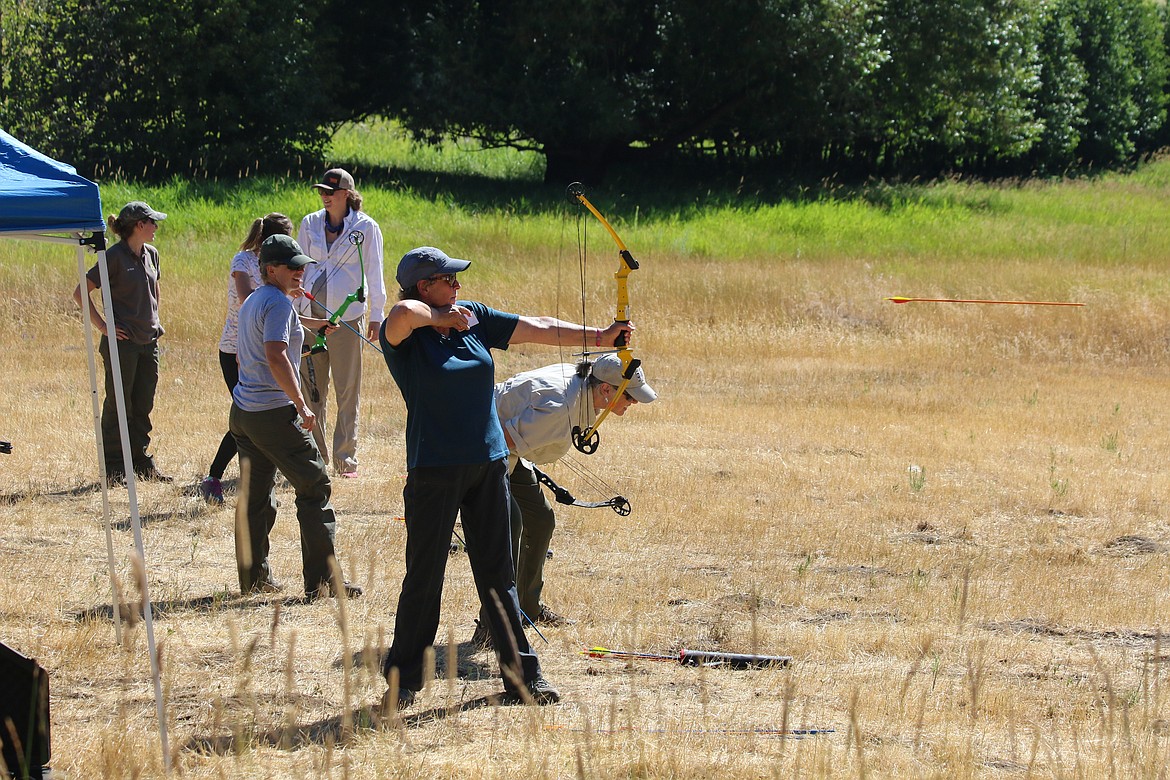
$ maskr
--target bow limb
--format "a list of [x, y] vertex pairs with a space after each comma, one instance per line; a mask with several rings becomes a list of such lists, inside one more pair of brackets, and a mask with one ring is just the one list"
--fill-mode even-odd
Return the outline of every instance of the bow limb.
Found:
[[[619, 267], [614, 276], [616, 284], [616, 301], [615, 322], [628, 324], [630, 307], [628, 281], [631, 272], [640, 268], [639, 264], [611, 224], [584, 195], [584, 186], [579, 182], [573, 182], [567, 189], [569, 200], [583, 205], [603, 226], [611, 236], [618, 247]], [[634, 358], [627, 334], [622, 331], [613, 342], [622, 366], [623, 379], [610, 402], [587, 429], [583, 430], [578, 426], [573, 429], [573, 443], [576, 449], [585, 454], [594, 454], [599, 444], [598, 429], [626, 390], [634, 374], [640, 366], [640, 361]]]
[[[350, 295], [335, 313], [322, 304], [309, 291], [302, 291], [304, 296], [309, 300], [316, 303], [330, 315], [329, 324], [340, 325], [347, 328], [381, 354], [381, 348], [355, 328], [349, 322], [339, 319], [351, 301], [350, 298], [356, 299], [356, 293]], [[325, 326], [317, 332], [317, 341], [309, 351], [312, 354], [316, 354], [326, 349], [325, 342]]]
[[[611, 236], [618, 247], [620, 261], [619, 270], [613, 275], [616, 281], [617, 293], [615, 322], [629, 323], [629, 307], [628, 278], [631, 272], [640, 268], [639, 264], [611, 224], [597, 209], [584, 194], [584, 187], [579, 181], [569, 185], [567, 192], [571, 201], [583, 205], [603, 226]], [[627, 346], [626, 333], [621, 333], [615, 341], [614, 346], [620, 348]], [[623, 367], [628, 359], [623, 357]]]
[[364, 259], [362, 249], [365, 239], [364, 233], [360, 230], [354, 229], [348, 235], [348, 241], [357, 248], [359, 261], [360, 279], [359, 286], [355, 292], [356, 300], [364, 303], [366, 300], [366, 276], [364, 268]]
[[557, 502], [562, 504], [588, 508], [611, 507], [615, 513], [621, 516], [628, 516], [632, 510], [632, 506], [627, 499], [619, 495], [605, 501], [597, 502], [584, 502], [577, 499], [565, 488], [559, 485], [547, 475], [533, 464], [532, 469], [539, 482], [547, 487], [552, 491]]
[[[356, 248], [359, 261], [359, 284], [355, 291], [347, 295], [335, 311], [331, 311], [311, 295], [305, 295], [309, 300], [315, 302], [330, 315], [327, 320], [328, 324], [335, 325], [342, 324], [360, 335], [363, 335], [347, 323], [341, 321], [341, 318], [353, 302], [366, 303], [366, 274], [364, 268], [364, 258], [362, 250], [366, 235], [360, 230], [352, 229], [347, 236], [348, 243]], [[316, 333], [316, 339], [310, 351], [313, 355], [327, 350], [325, 329], [323, 325]], [[327, 281], [337, 272], [335, 268], [333, 273], [326, 276]], [[344, 265], [344, 259], [340, 264]]]

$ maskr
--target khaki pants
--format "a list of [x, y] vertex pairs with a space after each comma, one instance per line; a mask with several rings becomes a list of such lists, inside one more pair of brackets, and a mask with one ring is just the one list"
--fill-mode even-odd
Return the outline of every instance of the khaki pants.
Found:
[[[327, 464], [331, 461], [337, 473], [356, 472], [358, 465], [357, 454], [358, 418], [359, 414], [363, 340], [344, 325], [327, 337], [327, 350], [318, 354], [305, 356], [301, 361], [300, 375], [302, 390], [308, 406], [318, 419], [312, 434], [323, 459]], [[327, 423], [328, 393], [331, 382], [334, 388], [337, 410], [336, 420], [331, 426]], [[363, 317], [348, 323], [360, 332], [363, 328]], [[313, 400], [311, 389], [314, 385], [314, 379], [318, 400]], [[330, 428], [332, 432], [332, 451], [327, 440]], [[308, 370], [312, 360], [312, 378]]]

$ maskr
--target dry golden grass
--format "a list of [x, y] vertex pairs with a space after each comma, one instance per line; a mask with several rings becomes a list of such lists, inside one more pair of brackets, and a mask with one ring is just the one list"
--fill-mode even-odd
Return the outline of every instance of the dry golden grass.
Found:
[[[360, 480], [335, 482], [342, 566], [367, 592], [345, 607], [237, 594], [233, 557], [233, 504], [209, 508], [194, 495], [225, 425], [228, 400], [215, 360], [223, 282], [166, 289], [164, 374], [155, 415], [157, 460], [179, 483], [140, 486], [148, 574], [163, 668], [167, 720], [175, 774], [192, 778], [249, 777], [1163, 777], [1170, 758], [1163, 624], [1167, 622], [1170, 392], [1164, 375], [1169, 313], [1150, 266], [954, 262], [899, 272], [871, 258], [715, 262], [665, 252], [647, 257], [633, 285], [639, 352], [662, 400], [602, 426], [602, 450], [586, 464], [632, 499], [635, 514], [624, 519], [604, 510], [560, 509], [545, 597], [579, 623], [531, 637], [564, 703], [547, 708], [495, 707], [489, 698], [501, 691], [492, 657], [466, 649], [476, 608], [465, 556], [451, 557], [437, 657], [440, 673], [404, 718], [379, 723], [370, 710], [384, 690], [376, 659], [389, 640], [403, 566], [403, 404], [377, 354], [367, 352]], [[7, 312], [17, 335], [0, 355], [8, 414], [0, 433], [16, 450], [0, 461], [0, 638], [48, 667], [52, 688], [54, 768], [71, 778], [163, 776], [148, 657], [141, 623], [115, 642], [82, 330], [67, 298], [76, 275], [67, 254], [15, 291]], [[512, 278], [467, 276], [465, 295], [531, 314], [552, 310], [551, 263], [490, 242], [478, 256], [515, 265]], [[790, 669], [740, 671], [585, 659], [578, 651], [592, 645], [670, 653], [684, 647], [793, 655]], [[949, 294], [959, 289], [974, 297], [1076, 297], [1084, 309], [891, 304], [883, 296]], [[299, 596], [298, 532], [287, 488], [274, 536], [274, 572]], [[112, 492], [118, 576], [133, 595], [126, 493]], [[498, 376], [561, 359], [539, 346], [501, 355]], [[603, 280], [590, 310], [597, 321], [608, 319]], [[826, 730], [803, 738], [766, 733], [778, 729]], [[560, 466], [551, 472], [576, 489], [573, 474]]]

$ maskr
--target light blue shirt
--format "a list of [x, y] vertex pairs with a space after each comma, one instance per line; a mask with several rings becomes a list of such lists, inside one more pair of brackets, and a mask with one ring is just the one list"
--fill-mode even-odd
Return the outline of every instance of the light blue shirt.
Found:
[[555, 364], [518, 374], [495, 386], [495, 403], [502, 426], [514, 444], [510, 454], [538, 464], [554, 462], [566, 455], [570, 447], [572, 429], [575, 425], [587, 430], [598, 415], [593, 406], [587, 378], [578, 377], [575, 364]]
[[268, 363], [265, 348], [265, 342], [283, 342], [295, 375], [299, 367], [304, 334], [291, 300], [277, 287], [266, 283], [251, 294], [241, 306], [239, 312], [237, 353], [239, 364], [239, 382], [233, 391], [233, 400], [241, 410], [252, 412], [265, 411], [291, 405], [292, 401], [277, 383]]

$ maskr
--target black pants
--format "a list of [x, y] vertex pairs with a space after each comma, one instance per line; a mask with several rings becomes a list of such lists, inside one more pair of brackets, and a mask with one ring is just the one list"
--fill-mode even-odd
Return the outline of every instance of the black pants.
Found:
[[[159, 374], [159, 353], [157, 339], [143, 345], [124, 340], [119, 340], [118, 347], [121, 383], [124, 395], [132, 466], [136, 472], [147, 471], [154, 467], [153, 459], [147, 454], [152, 428], [150, 416], [153, 409]], [[105, 395], [101, 420], [106, 474], [124, 474], [124, 466], [108, 337], [102, 336], [99, 347], [105, 369]]]
[[[443, 582], [456, 515], [461, 515], [468, 556], [480, 601], [487, 615], [501, 667], [516, 667], [525, 684], [540, 675], [540, 665], [524, 634], [514, 581], [509, 520], [510, 497], [506, 472], [506, 459], [483, 464], [436, 467], [420, 467], [410, 470], [403, 493], [407, 533], [406, 570], [397, 609], [393, 642], [383, 668], [385, 674], [397, 666], [400, 687], [418, 691], [423, 687], [422, 664], [425, 648], [434, 644], [439, 622]], [[516, 641], [518, 657], [507, 639], [509, 631]], [[503, 615], [492, 597], [493, 591], [503, 605]], [[505, 687], [512, 691], [517, 687], [505, 676]]]
[[241, 460], [249, 462], [247, 513], [247, 537], [242, 539], [237, 526], [237, 564], [241, 588], [244, 592], [272, 577], [268, 563], [269, 534], [276, 520], [275, 473], [279, 469], [296, 491], [296, 511], [300, 529], [305, 595], [313, 595], [323, 587], [328, 588], [331, 575], [331, 561], [335, 556], [336, 516], [330, 501], [331, 483], [312, 436], [297, 425], [296, 409], [291, 405], [260, 412], [243, 411], [233, 403], [229, 417], [230, 430], [236, 440]]
[[[224, 434], [215, 457], [207, 474], [216, 479], [222, 479], [227, 467], [238, 451], [234, 437], [229, 430]], [[219, 351], [219, 358], [221, 371], [230, 394], [239, 382], [239, 375], [237, 358], [235, 354]]]

